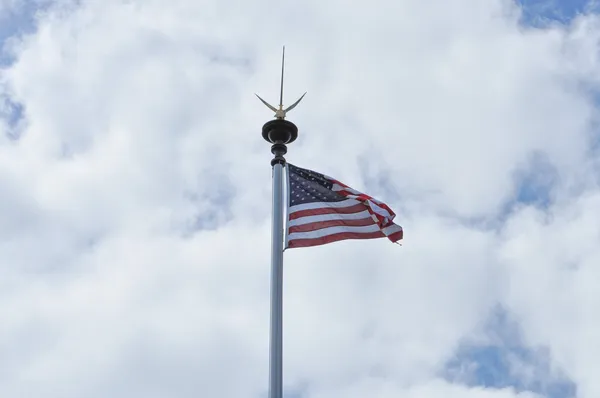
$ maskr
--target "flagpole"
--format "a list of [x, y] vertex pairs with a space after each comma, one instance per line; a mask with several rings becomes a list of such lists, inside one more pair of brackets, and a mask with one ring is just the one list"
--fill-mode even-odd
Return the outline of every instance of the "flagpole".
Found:
[[282, 362], [283, 358], [283, 260], [283, 210], [283, 163], [279, 162], [273, 165], [273, 170], [272, 227], [271, 277], [270, 340], [270, 357], [269, 398], [282, 398], [283, 386]]
[[272, 231], [270, 319], [269, 386], [268, 398], [283, 398], [283, 267], [284, 235], [284, 180], [283, 175], [286, 162], [284, 156], [287, 152], [287, 145], [295, 141], [298, 135], [298, 129], [292, 122], [285, 120], [286, 113], [298, 105], [306, 93], [290, 106], [285, 109], [283, 107], [283, 80], [285, 57], [285, 46], [283, 50], [280, 95], [280, 103], [278, 109], [269, 104], [256, 94], [260, 101], [275, 113], [275, 119], [265, 123], [262, 129], [262, 135], [265, 140], [272, 144], [271, 151], [274, 156], [271, 162], [272, 170]]
[[269, 381], [269, 398], [283, 398], [283, 260], [284, 238], [284, 194], [283, 177], [285, 162], [284, 156], [287, 152], [287, 145], [297, 138], [297, 127], [292, 123], [283, 119], [276, 119], [266, 123], [263, 127], [263, 137], [272, 144], [271, 152], [275, 155], [271, 162], [272, 168], [272, 182], [273, 186], [272, 199], [272, 234], [271, 269], [270, 336]]

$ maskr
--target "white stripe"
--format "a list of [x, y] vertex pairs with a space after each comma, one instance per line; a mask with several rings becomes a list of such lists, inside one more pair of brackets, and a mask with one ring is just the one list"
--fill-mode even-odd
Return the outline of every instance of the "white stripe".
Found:
[[339, 226], [326, 228], [314, 231], [298, 233], [292, 233], [288, 235], [288, 242], [296, 239], [310, 239], [319, 238], [330, 235], [347, 232], [356, 233], [367, 233], [381, 231], [378, 225], [374, 224], [374, 225], [355, 227]]
[[[373, 210], [384, 217], [392, 219], [392, 216], [385, 208], [379, 207], [384, 203], [374, 198], [370, 198], [372, 199], [368, 199], [368, 202], [372, 204]], [[349, 198], [354, 198], [365, 194], [361, 192], [348, 187], [345, 187], [338, 184], [334, 184], [332, 188], [333, 191], [344, 191], [350, 193]], [[361, 201], [365, 201], [361, 199]]]
[[288, 226], [289, 227], [297, 225], [302, 225], [310, 223], [317, 222], [336, 220], [352, 220], [363, 219], [367, 218], [374, 219], [367, 209], [363, 211], [358, 213], [344, 214], [335, 213], [333, 214], [327, 214], [311, 216], [300, 217], [300, 218], [289, 221]]
[[338, 184], [334, 184], [332, 188], [332, 190], [337, 192], [342, 191], [344, 191], [350, 194], [358, 196], [362, 195], [366, 195], [365, 194], [361, 192], [356, 190], [349, 187], [345, 187]]
[[373, 211], [380, 215], [389, 219], [392, 220], [393, 218], [392, 214], [391, 214], [385, 209], [379, 206], [371, 200], [369, 200], [369, 202]]
[[295, 205], [289, 207], [289, 214], [299, 211], [303, 210], [307, 210], [321, 208], [339, 208], [350, 207], [362, 203], [362, 202], [352, 199], [342, 200], [344, 201], [334, 202], [316, 202], [306, 203]]
[[[365, 205], [370, 207], [374, 212], [382, 216], [391, 220], [394, 218], [387, 210], [381, 207], [375, 202], [371, 199], [367, 200], [361, 200], [361, 203], [365, 204]], [[350, 200], [354, 200], [357, 196], [353, 195], [349, 195]]]
[[402, 231], [402, 227], [398, 225], [394, 224], [391, 225], [383, 229], [382, 232], [387, 236], [389, 236], [397, 232], [398, 232]]

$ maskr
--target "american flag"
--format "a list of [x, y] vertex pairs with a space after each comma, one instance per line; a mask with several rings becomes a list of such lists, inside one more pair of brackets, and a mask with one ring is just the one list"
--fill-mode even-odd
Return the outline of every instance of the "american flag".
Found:
[[367, 195], [357, 191], [332, 178], [310, 170], [299, 168], [287, 162], [288, 176], [288, 209], [286, 239], [286, 248], [294, 248], [316, 246], [348, 239], [369, 239], [386, 237], [393, 242], [401, 240], [403, 236], [402, 228], [392, 222], [396, 214], [387, 205]]

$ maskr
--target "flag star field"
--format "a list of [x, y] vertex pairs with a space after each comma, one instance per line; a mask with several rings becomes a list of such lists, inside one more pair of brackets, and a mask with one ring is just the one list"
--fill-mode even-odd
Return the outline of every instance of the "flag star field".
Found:
[[317, 173], [305, 170], [301, 170], [291, 165], [287, 167], [292, 170], [289, 175], [290, 183], [289, 205], [293, 206], [297, 204], [308, 203], [319, 201], [333, 202], [345, 200], [346, 198], [332, 190], [334, 184]]

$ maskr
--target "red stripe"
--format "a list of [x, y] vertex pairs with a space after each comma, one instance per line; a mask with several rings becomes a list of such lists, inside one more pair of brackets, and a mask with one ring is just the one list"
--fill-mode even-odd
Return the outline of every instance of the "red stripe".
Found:
[[395, 214], [391, 209], [389, 206], [384, 203], [381, 202], [377, 204], [387, 211], [393, 218], [395, 215]]
[[375, 199], [372, 197], [363, 193], [353, 193], [345, 191], [338, 191], [338, 193], [345, 197], [350, 197], [353, 199], [363, 202], [371, 202], [387, 211], [393, 219], [395, 214], [388, 205]]
[[356, 192], [351, 192], [344, 190], [337, 191], [337, 194], [338, 193], [344, 196], [354, 195], [359, 197], [364, 200], [372, 200], [376, 201], [374, 198], [368, 195], [358, 191], [343, 183], [337, 180], [332, 180], [335, 184], [339, 185], [344, 188], [351, 190]]
[[364, 233], [354, 232], [345, 232], [334, 234], [324, 236], [319, 238], [305, 239], [298, 239], [290, 240], [288, 244], [288, 248], [294, 248], [316, 246], [322, 245], [338, 241], [350, 239], [372, 239], [386, 237], [380, 230], [375, 232]]
[[341, 186], [346, 188], [350, 188], [349, 186], [335, 179], [331, 178], [330, 177], [331, 182], [334, 182], [332, 183], [337, 184]]
[[339, 190], [341, 191], [337, 191], [337, 193], [345, 197], [353, 196], [351, 197], [354, 198], [358, 200], [365, 201], [372, 200], [373, 198], [363, 193], [355, 192], [351, 192], [344, 190]]
[[330, 207], [325, 207], [313, 209], [307, 209], [303, 210], [293, 211], [289, 214], [289, 220], [297, 219], [302, 217], [329, 214], [351, 214], [361, 212], [366, 210], [367, 206], [361, 203], [351, 206], [338, 208]]
[[340, 226], [357, 227], [373, 225], [375, 224], [375, 221], [370, 217], [366, 218], [360, 219], [353, 219], [331, 220], [321, 221], [309, 223], [301, 225], [297, 225], [289, 227], [289, 233], [296, 233], [309, 232], [319, 230], [324, 228]]
[[[357, 193], [348, 192], [344, 190], [338, 191], [338, 193], [346, 197], [351, 195], [355, 195], [362, 200], [371, 200], [379, 206], [388, 211], [391, 216], [395, 216], [395, 214], [388, 205], [368, 195], [355, 190]], [[331, 179], [334, 183], [348, 189], [354, 189], [347, 185], [337, 180]]]
[[388, 236], [389, 240], [393, 242], [396, 242], [403, 239], [403, 230], [396, 232]]

